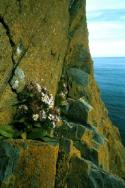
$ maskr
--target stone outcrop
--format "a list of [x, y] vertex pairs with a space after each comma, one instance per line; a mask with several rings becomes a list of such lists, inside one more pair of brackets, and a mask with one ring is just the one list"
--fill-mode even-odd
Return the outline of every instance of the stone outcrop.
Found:
[[90, 188], [101, 187], [106, 188], [110, 187], [115, 188], [125, 188], [125, 180], [125, 149], [121, 142], [119, 131], [112, 123], [109, 118], [107, 110], [100, 97], [100, 94], [94, 78], [93, 68], [91, 55], [89, 49], [88, 34], [86, 16], [86, 4], [85, 0], [9, 0], [1, 0], [0, 3], [0, 125], [5, 126], [12, 123], [18, 101], [17, 96], [22, 90], [27, 82], [34, 81], [47, 88], [53, 95], [55, 99], [55, 103], [61, 108], [62, 122], [62, 126], [56, 127], [54, 133], [56, 142], [46, 141], [47, 143], [38, 141], [24, 140], [5, 140], [0, 142], [0, 187], [3, 188], [7, 187], [20, 188], [30, 187], [35, 188], [51, 188], [55, 187], [60, 188], [81, 187]]
[[55, 186], [56, 165], [58, 154], [58, 145], [56, 145], [48, 144], [36, 141], [32, 141], [12, 140], [7, 140], [9, 141], [2, 142], [0, 146], [0, 163], [1, 168], [0, 169], [0, 178], [1, 188], [9, 187], [18, 188], [30, 187], [35, 188], [36, 187], [43, 188], [50, 188], [50, 187], [54, 188]]

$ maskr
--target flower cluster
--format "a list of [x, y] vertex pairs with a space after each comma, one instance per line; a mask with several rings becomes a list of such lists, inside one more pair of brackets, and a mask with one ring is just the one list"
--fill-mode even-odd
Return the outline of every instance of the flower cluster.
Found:
[[[28, 83], [22, 92], [18, 95], [19, 101], [16, 117], [15, 116], [16, 122], [21, 122], [25, 125], [25, 129], [27, 129], [27, 125], [30, 124], [30, 129], [37, 127], [51, 128], [55, 128], [56, 124], [60, 121], [60, 110], [55, 107], [54, 106], [54, 99], [51, 93], [50, 95], [48, 91], [46, 88], [41, 87], [38, 83], [37, 83], [32, 82]], [[22, 120], [23, 118], [23, 122]]]

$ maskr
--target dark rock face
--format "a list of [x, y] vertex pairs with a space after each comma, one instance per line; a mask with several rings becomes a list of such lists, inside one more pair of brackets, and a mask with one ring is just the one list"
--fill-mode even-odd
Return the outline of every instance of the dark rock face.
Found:
[[70, 119], [76, 121], [74, 122], [79, 122], [88, 123], [89, 121], [90, 115], [91, 117], [91, 112], [93, 109], [93, 107], [87, 102], [86, 102], [84, 98], [80, 98], [79, 100], [72, 101], [70, 105], [69, 106], [68, 112], [68, 116]]
[[74, 68], [70, 68], [69, 70], [68, 68], [67, 74], [68, 80], [68, 84], [70, 89], [69, 90], [69, 94], [68, 92], [69, 97], [76, 99], [79, 97], [79, 98], [85, 95], [86, 94], [86, 90], [87, 90], [90, 84], [90, 75], [84, 71], [80, 70], [82, 69]]
[[[88, 161], [82, 159], [75, 157], [77, 158], [73, 158], [71, 163], [70, 166], [70, 174], [68, 178], [68, 183], [67, 187], [71, 187], [76, 188], [76, 187], [83, 188], [81, 187], [89, 188], [87, 187], [92, 188], [96, 187], [99, 188], [101, 187], [106, 188], [110, 187], [112, 188], [116, 187], [117, 188], [124, 188], [125, 186], [125, 182], [120, 179], [119, 178], [109, 174], [105, 172], [100, 169], [99, 169], [94, 165]], [[77, 182], [79, 183], [76, 183]]]
[[0, 125], [5, 126], [11, 123], [13, 119], [16, 110], [15, 105], [17, 102], [17, 95], [24, 87], [27, 82], [34, 81], [46, 88], [52, 93], [54, 97], [58, 99], [60, 92], [65, 104], [65, 112], [63, 115], [63, 125], [55, 129], [55, 134], [59, 147], [50, 143], [46, 143], [34, 141], [22, 140], [8, 140], [0, 142], [0, 188], [23, 188], [27, 187], [38, 188], [49, 188], [53, 187], [62, 188], [78, 187], [93, 188], [107, 187], [116, 188], [125, 188], [125, 182], [118, 177], [125, 179], [125, 149], [121, 142], [118, 129], [114, 127], [108, 117], [108, 113], [103, 103], [100, 98], [99, 90], [94, 79], [92, 61], [88, 44], [88, 33], [86, 19], [86, 0], [8, 0], [0, 0]]

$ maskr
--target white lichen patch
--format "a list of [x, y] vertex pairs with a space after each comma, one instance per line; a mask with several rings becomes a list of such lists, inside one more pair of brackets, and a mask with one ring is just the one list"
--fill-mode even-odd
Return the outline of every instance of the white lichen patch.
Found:
[[16, 50], [16, 52], [19, 56], [20, 55], [22, 54], [22, 50], [19, 45]]
[[18, 67], [17, 67], [15, 71], [15, 76], [17, 76], [20, 80], [24, 80], [25, 79], [25, 75], [22, 69]]
[[25, 49], [23, 44], [24, 43], [20, 42], [17, 44], [16, 51], [16, 55], [21, 56], [24, 52]]
[[12, 84], [12, 88], [15, 89], [17, 89], [19, 86], [19, 80], [15, 80]]
[[84, 98], [80, 98], [79, 101], [83, 103], [87, 111], [89, 112], [93, 110], [93, 108]]
[[23, 71], [23, 70], [18, 67], [15, 69], [14, 75], [11, 80], [10, 83], [11, 87], [15, 90], [19, 90], [17, 89], [22, 90], [24, 88], [25, 84], [25, 75]]

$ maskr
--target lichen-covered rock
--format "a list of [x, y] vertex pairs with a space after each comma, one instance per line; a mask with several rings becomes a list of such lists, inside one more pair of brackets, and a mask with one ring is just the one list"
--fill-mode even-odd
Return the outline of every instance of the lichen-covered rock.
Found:
[[55, 186], [56, 165], [58, 154], [58, 145], [43, 143], [38, 141], [34, 141], [12, 140], [7, 140], [0, 143], [0, 187], [3, 188], [24, 188], [28, 187], [35, 188], [54, 188]]
[[86, 92], [87, 88], [88, 89], [91, 79], [90, 81], [90, 77], [89, 74], [84, 71], [81, 70], [77, 68], [71, 68], [67, 70], [67, 74], [68, 84], [69, 89], [68, 96], [72, 98], [77, 99], [81, 97], [85, 96]]
[[[20, 64], [20, 68], [24, 71], [25, 77], [26, 80], [35, 81], [47, 88], [54, 96], [57, 89], [57, 84], [60, 78], [60, 75], [62, 70], [62, 66], [65, 55], [67, 49], [68, 37], [67, 38], [68, 33], [69, 17], [68, 13], [69, 3], [65, 0], [57, 2], [56, 0], [38, 1], [37, 2], [33, 0], [31, 1], [27, 0], [23, 1], [18, 1], [12, 0], [11, 3], [7, 0], [1, 0], [0, 13], [1, 17], [3, 17], [5, 22], [7, 26], [10, 30], [11, 37], [15, 44], [16, 49], [14, 50], [16, 54], [14, 54], [13, 58], [16, 63]], [[20, 50], [22, 46], [25, 51], [19, 59], [17, 55]]]
[[[61, 93], [66, 109], [63, 114], [62, 121], [66, 120], [68, 125], [59, 126], [55, 136], [60, 140], [60, 150], [58, 154], [58, 147], [39, 142], [27, 141], [6, 141], [0, 145], [1, 166], [0, 170], [1, 187], [25, 187], [42, 188], [47, 187], [49, 188], [54, 187], [57, 156], [58, 156], [56, 182], [56, 187], [88, 187], [86, 188], [101, 187], [107, 188], [110, 187], [124, 187], [124, 183], [117, 178], [104, 172], [104, 177], [102, 171], [99, 167], [105, 170], [121, 177], [125, 179], [125, 149], [121, 142], [120, 135], [118, 129], [114, 127], [108, 117], [108, 113], [106, 108], [100, 97], [100, 94], [94, 78], [92, 63], [88, 42], [88, 34], [86, 18], [86, 0], [50, 0], [17, 0], [0, 0], [0, 45], [0, 74], [0, 124], [8, 124], [12, 122], [13, 116], [15, 111], [16, 93], [21, 91], [26, 83], [30, 81], [34, 81], [46, 88], [55, 96], [58, 92], [63, 90], [61, 87], [65, 85], [65, 94]], [[84, 159], [90, 160], [98, 166], [98, 168], [86, 163]], [[73, 155], [80, 158], [72, 159]], [[59, 82], [61, 77], [64, 78]], [[77, 169], [77, 162], [79, 167]]]
[[83, 98], [78, 99], [80, 100], [73, 101], [70, 103], [69, 108], [67, 114], [67, 115], [70, 119], [75, 121], [76, 122], [89, 123], [89, 120], [91, 116], [91, 112], [93, 109], [93, 107]]
[[125, 186], [125, 182], [121, 179], [110, 174], [102, 170], [95, 165], [89, 161], [77, 157], [73, 157], [75, 158], [72, 158], [69, 169], [69, 174], [67, 177], [67, 188], [71, 188], [69, 187], [76, 188], [76, 187], [83, 188], [83, 187], [86, 188], [106, 188], [110, 187], [113, 188], [124, 188]]
[[[56, 129], [55, 134], [57, 136], [63, 140], [68, 139], [72, 140], [73, 144], [85, 159], [87, 159], [91, 161], [103, 169], [109, 171], [110, 162], [109, 161], [109, 151], [107, 139], [102, 135], [99, 133], [98, 133], [96, 129], [92, 127], [87, 125], [85, 126], [78, 124], [73, 123], [69, 122], [71, 123], [66, 123], [62, 126]], [[64, 142], [61, 142], [61, 146], [62, 144]], [[67, 147], [68, 149], [68, 145], [67, 143]]]
[[[26, 82], [31, 81], [35, 81], [44, 87], [45, 87], [55, 96], [58, 86], [58, 82], [60, 78], [64, 59], [67, 48], [68, 40], [69, 14], [68, 13], [69, 4], [66, 0], [57, 2], [56, 0], [38, 1], [37, 2], [33, 0], [19, 1], [12, 0], [11, 3], [7, 0], [1, 0], [0, 5], [0, 44], [0, 55], [1, 59], [0, 68], [0, 95], [2, 95], [2, 91], [5, 87], [8, 82], [8, 80], [13, 90], [14, 89], [17, 93], [22, 90]], [[26, 78], [20, 79], [18, 74], [17, 76], [17, 69], [22, 71]], [[54, 9], [51, 8], [54, 6]]]
[[7, 31], [4, 25], [3, 24], [1, 17], [0, 18], [0, 97], [5, 88], [11, 76], [13, 68], [13, 63], [11, 58], [12, 54], [12, 50], [11, 45], [9, 39], [9, 38], [6, 33]]
[[60, 138], [63, 137], [64, 137], [74, 140], [84, 140], [85, 135], [87, 135], [88, 139], [90, 139], [91, 140], [94, 135], [94, 131], [93, 133], [92, 129], [90, 129], [89, 125], [85, 124], [84, 126], [81, 124], [76, 123], [68, 122], [65, 121], [63, 125], [64, 126], [58, 127], [57, 127], [55, 131], [55, 135]]
[[14, 90], [18, 93], [22, 91], [24, 88], [26, 84], [25, 77], [25, 75], [23, 71], [18, 67], [17, 67], [14, 72], [14, 74], [10, 82], [10, 84], [13, 90]]
[[0, 125], [6, 125], [10, 123], [11, 121], [12, 123], [13, 117], [16, 111], [16, 107], [15, 105], [17, 102], [17, 98], [15, 93], [13, 93], [9, 85], [10, 84], [8, 84], [3, 92], [3, 93], [0, 97]]

